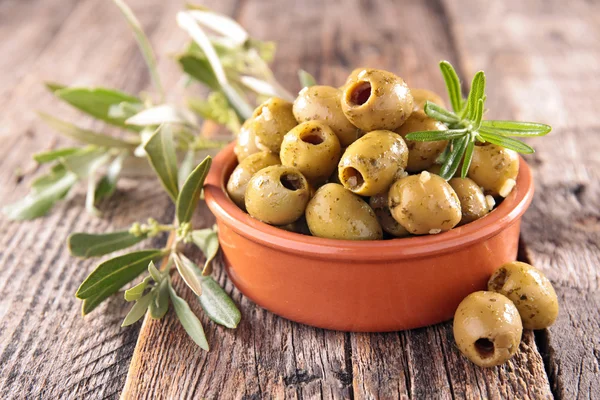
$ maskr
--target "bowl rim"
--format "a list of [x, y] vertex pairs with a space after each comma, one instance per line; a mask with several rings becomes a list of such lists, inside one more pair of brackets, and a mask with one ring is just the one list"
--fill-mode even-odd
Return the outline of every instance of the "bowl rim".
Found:
[[240, 235], [249, 240], [280, 251], [301, 255], [306, 258], [333, 258], [350, 262], [373, 261], [388, 261], [398, 259], [420, 258], [448, 252], [475, 244], [495, 235], [514, 223], [521, 217], [532, 201], [534, 190], [533, 178], [530, 168], [523, 158], [519, 157], [520, 163], [516, 186], [497, 208], [481, 219], [439, 234], [382, 240], [374, 240], [358, 241], [320, 238], [287, 231], [267, 224], [253, 218], [236, 206], [226, 193], [226, 179], [238, 163], [233, 150], [236, 142], [232, 142], [218, 153], [214, 159], [204, 187], [205, 201], [217, 220], [223, 223]]

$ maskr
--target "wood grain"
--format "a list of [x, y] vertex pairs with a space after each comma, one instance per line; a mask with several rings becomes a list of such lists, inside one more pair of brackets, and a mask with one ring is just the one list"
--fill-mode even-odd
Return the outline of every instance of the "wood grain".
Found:
[[[85, 319], [80, 316], [80, 302], [73, 297], [77, 287], [98, 261], [83, 261], [72, 258], [64, 245], [68, 234], [74, 231], [108, 231], [124, 227], [151, 214], [166, 222], [172, 219], [173, 209], [154, 181], [148, 180], [136, 184], [126, 183], [111, 200], [101, 205], [105, 219], [92, 218], [83, 211], [83, 189], [76, 190], [69, 200], [55, 208], [47, 218], [15, 224], [0, 216], [0, 397], [4, 399], [17, 398], [108, 398], [118, 396], [123, 386], [139, 328], [119, 328], [129, 306], [117, 295]], [[15, 170], [31, 170], [31, 154], [59, 144], [68, 144], [35, 118], [35, 109], [42, 109], [77, 122], [86, 127], [103, 128], [53, 99], [43, 86], [44, 79], [76, 84], [114, 86], [134, 93], [149, 86], [149, 78], [132, 36], [116, 7], [102, 0], [0, 1], [0, 48], [5, 56], [0, 58], [0, 141], [0, 205], [9, 204], [26, 194], [31, 175], [15, 180]], [[133, 4], [159, 53], [165, 54], [181, 43], [179, 31], [172, 22], [179, 5], [158, 1]], [[161, 56], [161, 70], [166, 71], [170, 86], [177, 77]]]
[[559, 296], [561, 310], [556, 324], [537, 336], [555, 397], [569, 399], [600, 398], [600, 190], [600, 125], [593, 112], [600, 106], [599, 92], [600, 26], [600, 4], [596, 2], [574, 1], [566, 9], [561, 1], [533, 1], [514, 3], [490, 2], [486, 8], [478, 7], [480, 1], [447, 2], [454, 29], [462, 34], [467, 64], [473, 69], [485, 69], [491, 94], [487, 103], [493, 114], [489, 118], [505, 118], [542, 121], [552, 125], [555, 129], [548, 137], [528, 141], [538, 152], [527, 159], [533, 167], [536, 186], [535, 198], [523, 221], [522, 236], [526, 245], [525, 256], [551, 279]]

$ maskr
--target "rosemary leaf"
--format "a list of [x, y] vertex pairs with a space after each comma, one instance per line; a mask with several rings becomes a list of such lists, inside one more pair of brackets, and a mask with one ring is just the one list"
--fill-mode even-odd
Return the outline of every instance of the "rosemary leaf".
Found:
[[459, 117], [452, 112], [448, 111], [436, 104], [427, 100], [424, 108], [424, 112], [430, 117], [447, 124], [453, 124], [459, 122]]
[[464, 136], [453, 140], [453, 145], [452, 150], [446, 161], [444, 163], [440, 171], [440, 176], [446, 180], [448, 180], [452, 178], [456, 172], [460, 163], [465, 152], [466, 147], [468, 139]]
[[488, 142], [510, 149], [520, 153], [527, 154], [534, 153], [534, 149], [523, 142], [509, 137], [502, 136], [492, 132], [488, 132], [480, 130], [478, 134]]
[[455, 113], [460, 113], [463, 107], [462, 103], [463, 103], [460, 84], [460, 81], [456, 72], [452, 65], [447, 61], [441, 61], [439, 65], [441, 71], [447, 88], [448, 94], [451, 104], [452, 108]]
[[448, 140], [463, 137], [467, 131], [466, 129], [449, 129], [451, 130], [435, 131], [422, 131], [412, 132], [406, 135], [406, 140], [421, 141], [433, 141]]
[[543, 136], [549, 133], [552, 128], [548, 125], [538, 123], [513, 121], [491, 120], [483, 120], [481, 126], [488, 132], [493, 132], [503, 136]]
[[470, 140], [468, 143], [466, 148], [461, 171], [461, 176], [462, 178], [466, 178], [469, 168], [471, 164], [473, 154], [475, 143], [474, 141]]

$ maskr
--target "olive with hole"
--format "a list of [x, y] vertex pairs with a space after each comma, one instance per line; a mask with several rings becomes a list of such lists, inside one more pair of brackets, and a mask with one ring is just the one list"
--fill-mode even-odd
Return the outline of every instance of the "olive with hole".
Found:
[[544, 329], [552, 325], [557, 318], [559, 309], [557, 297], [553, 286], [541, 271], [526, 263], [514, 261], [503, 265], [493, 274], [488, 283], [488, 290], [500, 293], [507, 297], [514, 303], [520, 314], [524, 328], [529, 329]]
[[360, 130], [351, 123], [344, 114], [341, 107], [341, 101], [342, 91], [336, 88], [328, 86], [313, 86], [302, 89], [293, 104], [293, 113], [297, 121], [300, 123], [308, 121], [320, 120], [327, 124], [333, 131], [339, 139], [341, 146], [346, 147], [360, 137]]
[[492, 210], [482, 190], [474, 181], [468, 178], [451, 178], [448, 182], [457, 195], [460, 202], [462, 217], [459, 225], [463, 225], [474, 221], [486, 215]]
[[483, 188], [486, 194], [505, 197], [508, 196], [516, 184], [516, 181], [519, 170], [519, 156], [515, 151], [493, 144], [487, 144], [474, 147], [472, 159], [468, 172], [468, 177], [472, 179], [475, 183]]
[[275, 165], [265, 168], [255, 173], [248, 183], [245, 195], [245, 205], [248, 212], [251, 216], [266, 223], [274, 225], [287, 225], [297, 220], [303, 215], [310, 196], [310, 189], [306, 178], [295, 168], [287, 166]]
[[406, 140], [406, 135], [413, 132], [424, 131], [438, 131], [447, 130], [446, 125], [434, 119], [429, 117], [422, 111], [414, 111], [403, 125], [395, 131], [405, 139], [409, 152], [408, 163], [406, 169], [410, 172], [418, 172], [431, 167], [439, 156], [445, 149], [448, 142], [444, 140], [438, 141], [418, 141]]
[[523, 328], [519, 312], [513, 303], [506, 297], [498, 293], [486, 291], [478, 291], [467, 296], [459, 305], [454, 315], [453, 328], [454, 337], [458, 348], [467, 358], [477, 365], [483, 367], [490, 367], [500, 365], [509, 360], [517, 351], [520, 344]]
[[262, 150], [279, 153], [282, 140], [285, 134], [298, 124], [293, 114], [293, 104], [277, 97], [272, 97], [257, 107], [251, 117], [248, 123], [248, 127], [254, 134], [256, 138], [256, 146]]
[[256, 136], [253, 130], [249, 128], [251, 124], [251, 119], [248, 119], [242, 126], [237, 136], [236, 143], [234, 149], [238, 162], [241, 163], [244, 159], [253, 154], [261, 152], [261, 150], [256, 144]]
[[385, 191], [369, 198], [369, 204], [375, 213], [380, 225], [384, 231], [395, 237], [405, 237], [411, 234], [392, 217], [388, 204], [388, 191]]
[[413, 110], [416, 111], [420, 110], [423, 111], [427, 101], [434, 103], [442, 107], [445, 107], [445, 103], [439, 95], [432, 91], [425, 89], [421, 89], [411, 88], [411, 92], [413, 99], [414, 106]]
[[254, 174], [264, 168], [269, 166], [281, 164], [279, 157], [275, 154], [266, 152], [260, 152], [251, 155], [246, 158], [240, 163], [236, 167], [230, 176], [227, 185], [227, 191], [230, 197], [240, 208], [245, 210], [245, 193], [248, 183]]
[[374, 69], [365, 68], [358, 72], [353, 72], [345, 86], [341, 101], [342, 109], [349, 121], [355, 126], [364, 131], [370, 131], [383, 129], [388, 130], [394, 130], [404, 123], [413, 110], [413, 100], [410, 90], [404, 81], [399, 77], [390, 72]]
[[450, 230], [461, 221], [461, 206], [457, 195], [450, 185], [440, 176], [423, 171], [421, 174], [404, 177], [394, 183], [389, 190], [388, 202], [391, 213], [395, 220], [411, 233], [419, 235], [428, 234], [435, 234]]
[[330, 127], [320, 121], [307, 121], [297, 126], [288, 132], [284, 137], [281, 147], [280, 155], [282, 164], [288, 166], [292, 166], [298, 169], [306, 178], [310, 182], [317, 185], [325, 182], [337, 167], [341, 154], [341, 149], [339, 141], [337, 137]]
[[371, 131], [352, 144], [344, 151], [338, 166], [339, 179], [345, 188], [357, 194], [364, 196], [370, 196], [375, 195], [385, 190], [396, 180], [404, 175], [408, 159], [408, 149], [405, 142], [399, 134], [385, 130]]
[[375, 240], [382, 239], [382, 230], [372, 209], [362, 198], [345, 189], [341, 184], [328, 183], [318, 189], [306, 208], [306, 220], [312, 235], [323, 238], [354, 240]]

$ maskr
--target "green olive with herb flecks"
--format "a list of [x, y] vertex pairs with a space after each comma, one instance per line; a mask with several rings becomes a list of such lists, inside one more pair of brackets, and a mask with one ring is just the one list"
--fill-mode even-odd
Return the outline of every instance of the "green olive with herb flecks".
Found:
[[343, 154], [338, 166], [339, 179], [345, 188], [357, 194], [364, 196], [370, 196], [375, 195], [385, 190], [396, 180], [404, 175], [408, 159], [408, 148], [401, 136], [393, 132], [385, 130], [371, 131], [350, 145]]
[[456, 193], [460, 202], [462, 217], [459, 225], [463, 225], [474, 221], [488, 214], [492, 210], [481, 188], [472, 180], [468, 178], [451, 178], [448, 182]]
[[310, 86], [301, 90], [293, 105], [293, 113], [298, 123], [317, 120], [322, 121], [331, 128], [338, 138], [342, 146], [347, 146], [356, 140], [361, 134], [360, 130], [349, 121], [344, 114], [341, 107], [341, 101], [342, 91], [336, 88], [328, 86]]
[[230, 197], [241, 209], [245, 210], [245, 193], [248, 183], [254, 174], [262, 169], [272, 165], [277, 165], [282, 163], [276, 154], [265, 152], [261, 152], [259, 153], [255, 153], [247, 157], [240, 163], [236, 167], [230, 176], [227, 185], [227, 191]]
[[309, 184], [306, 179], [296, 168], [278, 165], [264, 168], [256, 173], [249, 181], [245, 194], [245, 205], [248, 212], [251, 216], [266, 223], [274, 225], [287, 225], [297, 220], [303, 215], [310, 196]]
[[435, 234], [449, 230], [457, 225], [461, 220], [461, 207], [458, 197], [450, 185], [440, 176], [425, 171], [420, 174], [404, 177], [394, 183], [389, 190], [388, 201], [392, 217], [412, 234], [422, 235], [427, 234]]
[[339, 141], [332, 129], [324, 123], [320, 121], [308, 121], [302, 123], [291, 130], [285, 135], [281, 147], [280, 156], [283, 165], [292, 166], [298, 169], [306, 178], [310, 182], [317, 185], [325, 182], [336, 168], [341, 155], [341, 149]]
[[521, 340], [523, 327], [519, 313], [514, 304], [506, 297], [498, 293], [486, 291], [478, 291], [467, 296], [459, 305], [455, 313], [453, 324], [453, 333], [458, 348], [467, 358], [477, 365], [483, 367], [490, 367], [500, 365], [506, 362], [517, 352]]
[[500, 196], [504, 197], [508, 196], [516, 184], [516, 181], [519, 170], [519, 156], [515, 151], [493, 144], [488, 143], [484, 145], [476, 146], [474, 148], [472, 159], [468, 172], [468, 177], [472, 179], [475, 183], [483, 188], [485, 193], [494, 196]]
[[408, 163], [406, 169], [410, 172], [418, 172], [426, 169], [432, 166], [436, 160], [446, 147], [448, 141], [418, 141], [406, 140], [406, 135], [413, 132], [424, 131], [442, 131], [447, 129], [446, 125], [434, 119], [429, 117], [422, 111], [414, 111], [404, 124], [395, 131], [404, 138], [408, 147], [409, 151]]
[[262, 150], [279, 154], [281, 143], [285, 134], [298, 124], [292, 112], [293, 104], [277, 97], [272, 97], [257, 107], [251, 117], [248, 123], [248, 128], [253, 131], [256, 137], [256, 145]]
[[236, 143], [234, 149], [238, 162], [241, 163], [244, 159], [253, 154], [261, 152], [261, 149], [257, 146], [256, 141], [256, 136], [253, 130], [249, 127], [251, 123], [251, 119], [248, 119], [242, 126], [237, 136]]
[[312, 235], [323, 238], [354, 240], [375, 240], [382, 239], [382, 231], [374, 212], [364, 200], [338, 184], [328, 183], [319, 188], [306, 207], [306, 220]]
[[427, 101], [434, 103], [442, 107], [445, 107], [445, 103], [439, 95], [432, 91], [425, 89], [419, 89], [411, 88], [411, 93], [413, 97], [414, 109], [413, 107], [414, 112], [419, 110], [424, 111], [424, 108]]
[[542, 272], [528, 264], [515, 261], [503, 265], [493, 274], [488, 283], [488, 290], [497, 292], [507, 297], [514, 303], [520, 314], [524, 329], [544, 329], [552, 325], [557, 318], [559, 309], [557, 296], [552, 285]]
[[383, 130], [394, 130], [404, 123], [413, 110], [413, 99], [409, 88], [401, 78], [387, 71], [366, 68], [357, 73], [353, 73], [346, 83], [341, 102], [343, 112], [351, 123], [363, 131]]
[[396, 237], [405, 237], [411, 234], [392, 217], [388, 203], [388, 191], [385, 191], [369, 198], [369, 204], [375, 213], [380, 225], [384, 231]]

